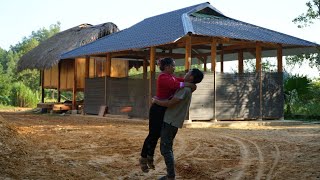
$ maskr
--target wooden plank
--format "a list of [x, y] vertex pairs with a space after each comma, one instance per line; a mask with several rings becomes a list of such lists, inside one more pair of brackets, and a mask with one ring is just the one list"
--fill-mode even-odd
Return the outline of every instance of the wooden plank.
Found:
[[77, 58], [77, 62], [76, 60], [77, 66], [76, 65], [77, 69], [76, 71], [77, 75], [77, 89], [84, 89], [84, 87], [85, 81], [84, 83], [85, 77], [84, 79], [85, 75], [85, 71], [86, 59], [84, 58]]

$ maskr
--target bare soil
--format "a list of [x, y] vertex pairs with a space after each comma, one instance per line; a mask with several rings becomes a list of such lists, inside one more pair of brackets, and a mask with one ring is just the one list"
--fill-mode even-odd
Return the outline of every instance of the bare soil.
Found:
[[[148, 121], [131, 119], [112, 119], [95, 117], [81, 116], [42, 115], [29, 113], [15, 112], [1, 112], [0, 117], [0, 179], [131, 179], [156, 179], [165, 173], [165, 165], [157, 147], [155, 162], [157, 168], [147, 173], [141, 173], [138, 163], [141, 147], [148, 132]], [[320, 124], [308, 124], [306, 125], [284, 126], [253, 126], [242, 128], [234, 128], [180, 129], [176, 137], [174, 145], [174, 153], [176, 161], [177, 179], [316, 179], [320, 179]]]

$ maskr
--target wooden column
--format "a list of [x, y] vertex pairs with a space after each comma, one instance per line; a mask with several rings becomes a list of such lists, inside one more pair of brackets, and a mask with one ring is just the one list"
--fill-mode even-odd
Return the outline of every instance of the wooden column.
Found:
[[106, 60], [106, 76], [109, 77], [110, 77], [111, 73], [111, 53], [107, 53]]
[[77, 58], [75, 58], [74, 61], [74, 76], [73, 89], [73, 93], [72, 106], [72, 110], [76, 110], [76, 101], [77, 85]]
[[146, 80], [147, 78], [147, 60], [145, 57], [143, 60], [143, 79]]
[[220, 56], [220, 63], [221, 65], [220, 68], [222, 74], [224, 71], [224, 53], [222, 49]]
[[282, 51], [282, 47], [280, 44], [277, 49], [277, 68], [279, 73], [282, 73], [283, 71], [282, 56], [283, 56]]
[[192, 52], [191, 45], [191, 36], [189, 35], [187, 35], [186, 38], [185, 54], [185, 72], [188, 72], [190, 68], [191, 64], [191, 50]]
[[155, 81], [155, 69], [156, 49], [155, 47], [151, 47], [150, 50], [150, 71], [149, 88], [149, 108], [151, 105], [151, 98], [154, 96], [153, 91], [154, 87], [153, 85]]
[[263, 106], [262, 101], [263, 99], [262, 94], [263, 96], [262, 91], [262, 51], [261, 44], [257, 43], [256, 46], [256, 72], [258, 73], [259, 79], [258, 77], [259, 81], [259, 107], [260, 105], [259, 110], [259, 120], [262, 120], [262, 104]]
[[217, 121], [216, 116], [216, 62], [217, 50], [216, 45], [217, 47], [217, 43], [216, 39], [213, 39], [211, 43], [211, 70], [214, 74], [214, 89], [213, 106], [213, 121]]
[[238, 73], [241, 74], [244, 72], [244, 64], [243, 63], [244, 59], [243, 54], [243, 50], [240, 50], [238, 53]]
[[44, 89], [44, 70], [40, 70], [41, 82], [41, 103], [44, 103], [45, 94]]
[[85, 63], [85, 78], [89, 78], [90, 64], [90, 56], [86, 56]]
[[262, 56], [262, 52], [261, 52], [262, 50], [261, 45], [258, 43], [257, 42], [256, 49], [256, 72], [261, 72], [262, 66], [262, 61], [261, 63]]
[[61, 79], [60, 81], [61, 75], [61, 61], [59, 61], [58, 66], [58, 79], [56, 80], [58, 80], [57, 84], [57, 88], [58, 96], [57, 94], [58, 97], [57, 98], [58, 102], [61, 102], [61, 96], [60, 85]]

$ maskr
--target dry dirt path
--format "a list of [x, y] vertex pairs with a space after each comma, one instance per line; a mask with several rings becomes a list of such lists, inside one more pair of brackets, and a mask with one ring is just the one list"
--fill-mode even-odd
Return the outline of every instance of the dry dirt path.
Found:
[[[25, 113], [14, 113], [6, 112], [0, 114], [4, 118], [0, 118], [0, 179], [10, 178], [15, 179], [155, 179], [165, 174], [165, 166], [158, 147], [155, 158], [156, 170], [152, 170], [148, 173], [142, 173], [138, 165], [138, 159], [143, 141], [148, 132], [147, 120], [117, 119], [111, 119], [92, 117], [78, 116], [40, 115]], [[234, 128], [180, 129], [174, 143], [174, 154], [176, 159], [177, 179], [277, 179], [320, 179], [320, 140], [320, 125], [277, 126], [252, 126], [239, 129]]]

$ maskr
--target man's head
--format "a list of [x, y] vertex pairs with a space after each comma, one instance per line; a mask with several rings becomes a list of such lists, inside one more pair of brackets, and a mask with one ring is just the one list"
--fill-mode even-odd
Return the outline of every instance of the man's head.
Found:
[[175, 70], [175, 61], [171, 58], [162, 58], [164, 59], [160, 59], [158, 62], [159, 69], [164, 72], [166, 72], [172, 74]]
[[202, 72], [198, 69], [194, 68], [195, 69], [192, 69], [186, 74], [184, 78], [186, 82], [190, 82], [196, 84], [201, 82], [204, 76]]

